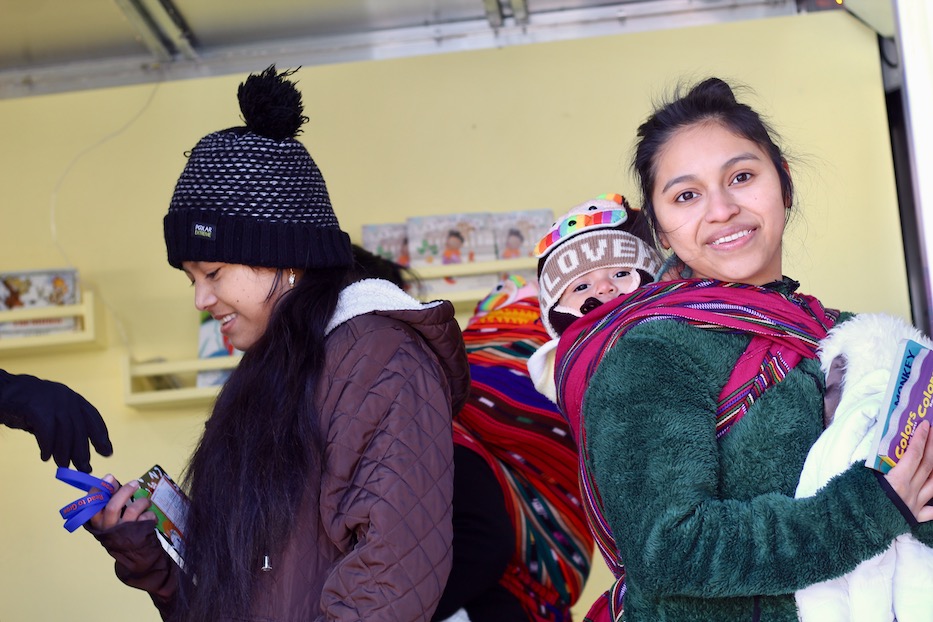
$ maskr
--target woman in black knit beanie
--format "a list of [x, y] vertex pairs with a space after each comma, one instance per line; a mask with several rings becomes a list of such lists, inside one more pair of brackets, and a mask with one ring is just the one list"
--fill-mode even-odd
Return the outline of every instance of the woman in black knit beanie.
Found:
[[321, 172], [296, 136], [305, 120], [300, 94], [288, 77], [273, 66], [241, 83], [238, 94], [245, 125], [208, 134], [195, 146], [179, 179], [163, 227], [170, 265], [183, 270], [194, 286], [196, 306], [221, 322], [224, 335], [245, 355], [221, 391], [182, 480], [190, 501], [185, 528], [184, 571], [159, 546], [147, 500], [126, 504], [138, 485], [125, 484], [88, 528], [116, 560], [116, 573], [124, 583], [147, 591], [165, 620], [430, 620], [450, 569], [452, 470], [451, 412], [464, 401], [469, 379], [460, 333], [450, 302], [419, 303], [387, 281], [360, 278], [354, 269], [349, 238], [339, 227]]

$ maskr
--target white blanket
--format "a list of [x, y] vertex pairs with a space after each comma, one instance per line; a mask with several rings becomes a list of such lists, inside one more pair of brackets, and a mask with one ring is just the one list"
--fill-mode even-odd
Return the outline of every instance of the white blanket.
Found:
[[[848, 361], [843, 391], [834, 419], [810, 450], [802, 471], [796, 494], [798, 498], [812, 496], [835, 475], [842, 472], [855, 462], [864, 462], [870, 450], [871, 439], [877, 425], [888, 380], [896, 363], [895, 358], [898, 343], [903, 337], [930, 343], [914, 328], [898, 318], [876, 314], [862, 314], [830, 330], [825, 347], [821, 346], [821, 365], [826, 372], [836, 354], [845, 354]], [[799, 619], [806, 622], [933, 622], [933, 550], [920, 542], [909, 533], [897, 538], [886, 551], [862, 563], [846, 575], [810, 586], [796, 593]]]

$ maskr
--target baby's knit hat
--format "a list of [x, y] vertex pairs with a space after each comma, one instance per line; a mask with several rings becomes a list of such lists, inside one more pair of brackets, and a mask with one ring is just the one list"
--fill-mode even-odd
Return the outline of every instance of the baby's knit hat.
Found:
[[643, 271], [646, 275], [642, 283], [650, 282], [663, 262], [651, 243], [646, 221], [640, 211], [631, 207], [625, 198], [618, 194], [605, 194], [574, 207], [552, 225], [549, 231], [537, 244], [534, 253], [539, 258], [538, 269], [539, 293], [542, 321], [545, 327], [554, 338], [558, 337], [567, 323], [565, 316], [571, 316], [571, 320], [582, 315], [580, 310], [559, 308], [558, 302], [570, 283], [584, 274], [602, 268], [617, 267]]
[[183, 261], [209, 261], [279, 268], [317, 268], [349, 266], [353, 263], [349, 236], [341, 230], [331, 204], [323, 176], [303, 144], [295, 138], [306, 120], [300, 94], [293, 83], [286, 79], [294, 70], [277, 74], [274, 64], [259, 74], [251, 74], [238, 88], [238, 98], [245, 125], [214, 132], [202, 138], [192, 150], [177, 184], [163, 225], [169, 264], [179, 269]]

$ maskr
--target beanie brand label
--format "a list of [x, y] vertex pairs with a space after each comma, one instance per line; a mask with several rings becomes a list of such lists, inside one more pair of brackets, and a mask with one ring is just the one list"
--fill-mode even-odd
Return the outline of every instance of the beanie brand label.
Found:
[[215, 226], [210, 224], [198, 223], [193, 223], [192, 233], [193, 237], [206, 239], [214, 241], [215, 237]]

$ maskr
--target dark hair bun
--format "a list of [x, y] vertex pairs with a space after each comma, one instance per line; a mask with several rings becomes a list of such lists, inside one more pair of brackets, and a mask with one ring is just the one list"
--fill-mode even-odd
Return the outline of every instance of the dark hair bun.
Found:
[[717, 77], [711, 77], [702, 81], [695, 86], [693, 90], [703, 92], [715, 93], [721, 96], [734, 99], [733, 91], [730, 85], [723, 80]]
[[271, 65], [260, 74], [252, 74], [239, 86], [237, 94], [241, 112], [248, 129], [255, 134], [279, 141], [288, 138], [294, 138], [299, 134], [301, 125], [309, 119], [303, 115], [303, 106], [300, 93], [295, 86], [287, 77], [293, 74], [297, 70], [288, 70], [277, 74], [275, 65]]
[[733, 90], [730, 85], [721, 79], [716, 77], [712, 77], [706, 79], [694, 86], [686, 97], [702, 103], [707, 106], [711, 107], [722, 106], [728, 108], [737, 105], [738, 103]]

